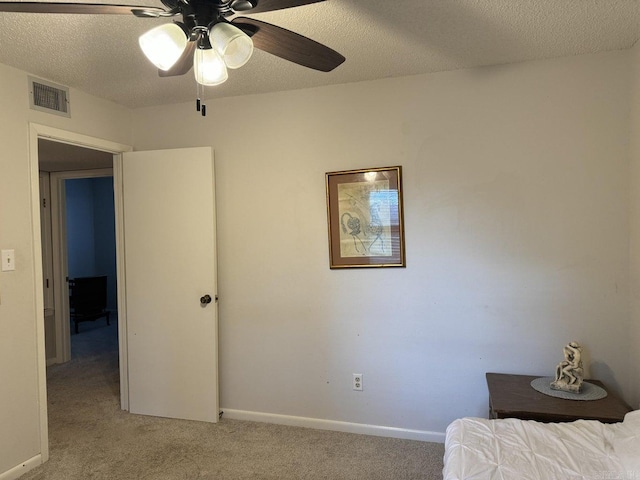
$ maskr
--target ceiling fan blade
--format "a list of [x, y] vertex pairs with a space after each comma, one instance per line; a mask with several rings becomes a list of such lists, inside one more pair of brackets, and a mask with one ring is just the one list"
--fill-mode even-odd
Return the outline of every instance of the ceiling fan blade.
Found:
[[254, 47], [303, 66], [324, 72], [328, 72], [334, 69], [345, 61], [345, 57], [328, 47], [313, 40], [291, 31], [268, 23], [245, 17], [237, 17], [231, 22], [249, 35], [253, 39]]
[[[257, 5], [249, 10], [246, 10], [251, 13], [258, 13], [295, 7], [320, 2], [326, 0], [257, 0]], [[233, 2], [232, 7], [233, 9]]]
[[95, 4], [83, 3], [60, 3], [38, 2], [0, 2], [0, 12], [37, 13], [78, 14], [133, 14], [140, 17], [154, 17], [167, 16], [168, 12], [161, 8], [155, 7], [128, 5]]
[[183, 75], [187, 73], [192, 67], [193, 63], [194, 53], [196, 45], [196, 41], [190, 41], [187, 45], [181, 56], [176, 62], [169, 70], [166, 71], [158, 69], [158, 73], [160, 77], [167, 77]]

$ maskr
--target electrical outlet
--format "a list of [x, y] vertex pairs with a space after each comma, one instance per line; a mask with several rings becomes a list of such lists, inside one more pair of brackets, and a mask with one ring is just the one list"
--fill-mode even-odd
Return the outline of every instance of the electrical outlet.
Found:
[[354, 373], [353, 376], [353, 390], [360, 391], [364, 390], [363, 389], [363, 376], [362, 374]]

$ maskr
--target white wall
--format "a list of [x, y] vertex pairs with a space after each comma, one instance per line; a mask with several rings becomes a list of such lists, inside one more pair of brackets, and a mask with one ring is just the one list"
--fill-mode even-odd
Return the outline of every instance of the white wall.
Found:
[[0, 249], [16, 249], [16, 272], [0, 272], [0, 386], [0, 475], [25, 462], [31, 461], [41, 453], [40, 440], [38, 381], [38, 359], [36, 349], [35, 263], [42, 260], [34, 252], [32, 224], [29, 157], [29, 121], [123, 143], [131, 143], [130, 130], [130, 116], [128, 110], [105, 101], [94, 98], [72, 89], [70, 93], [72, 119], [29, 110], [27, 73], [0, 64], [0, 144], [2, 148], [0, 156]]
[[[199, 116], [191, 104], [134, 110], [135, 149], [150, 149], [212, 145], [216, 151], [219, 258], [221, 405], [229, 409], [379, 425], [441, 433], [454, 417], [487, 414], [487, 394], [484, 377], [485, 371], [552, 375], [566, 342], [577, 339], [587, 348], [592, 375], [629, 396], [629, 302], [628, 143], [630, 76], [629, 51], [211, 101], [206, 119]], [[403, 165], [407, 269], [329, 270], [324, 174], [329, 171], [392, 165]], [[351, 391], [351, 373], [364, 373], [364, 392]]]

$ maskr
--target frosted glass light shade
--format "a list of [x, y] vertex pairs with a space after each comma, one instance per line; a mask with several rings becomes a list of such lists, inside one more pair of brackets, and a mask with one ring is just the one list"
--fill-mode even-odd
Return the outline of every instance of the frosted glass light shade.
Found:
[[251, 38], [240, 29], [228, 23], [221, 22], [214, 25], [210, 32], [209, 38], [212, 46], [222, 57], [227, 67], [234, 69], [238, 68], [247, 63], [253, 52], [253, 43]]
[[150, 30], [139, 37], [139, 44], [146, 57], [158, 68], [165, 71], [169, 70], [180, 57], [186, 48], [188, 39], [184, 31], [177, 24], [171, 23], [161, 25]]
[[216, 50], [212, 48], [206, 49], [196, 48], [194, 55], [194, 72], [196, 80], [199, 84], [211, 86], [220, 84], [226, 81], [228, 77], [227, 69], [224, 62]]

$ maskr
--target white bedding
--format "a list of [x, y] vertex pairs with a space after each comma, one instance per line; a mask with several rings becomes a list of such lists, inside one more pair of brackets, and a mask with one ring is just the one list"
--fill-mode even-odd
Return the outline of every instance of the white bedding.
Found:
[[640, 410], [626, 414], [624, 422], [612, 424], [581, 420], [568, 423], [543, 423], [513, 419], [490, 420], [477, 418], [467, 418], [456, 420], [449, 425], [446, 434], [443, 480], [504, 480], [517, 479], [572, 480], [576, 479], [595, 480], [640, 480]]

